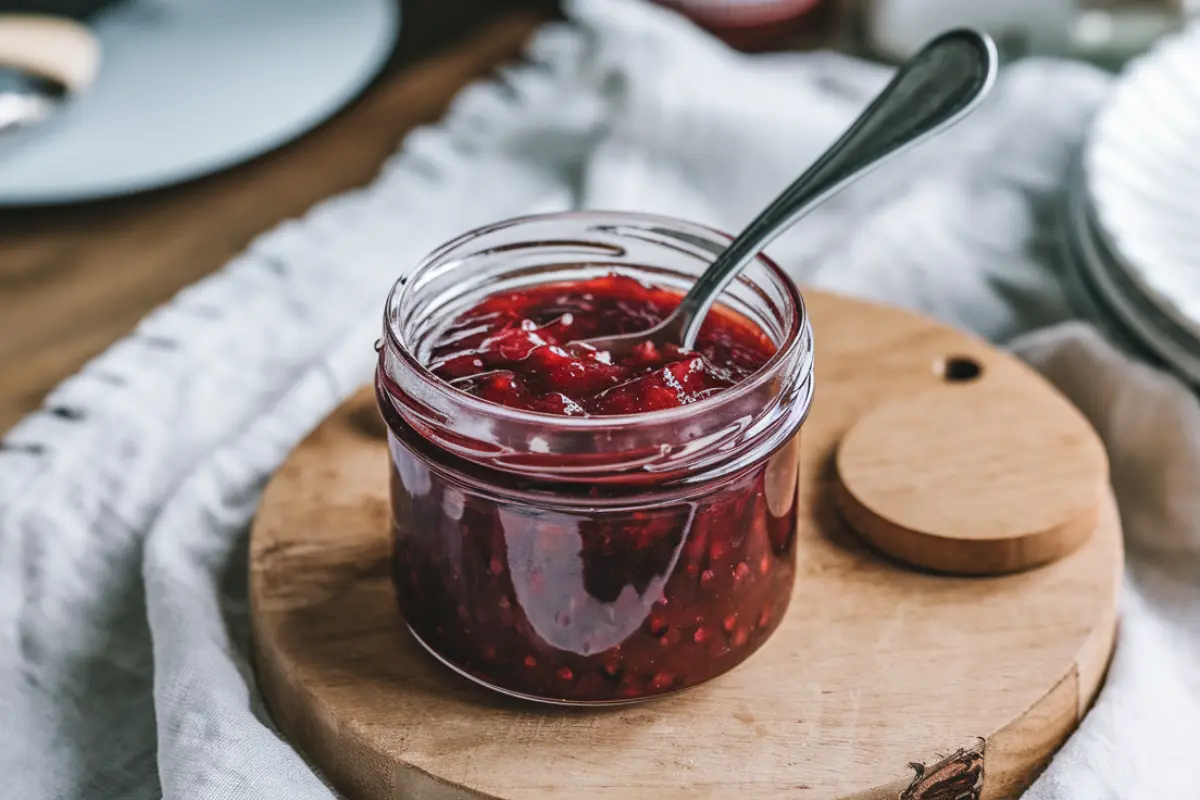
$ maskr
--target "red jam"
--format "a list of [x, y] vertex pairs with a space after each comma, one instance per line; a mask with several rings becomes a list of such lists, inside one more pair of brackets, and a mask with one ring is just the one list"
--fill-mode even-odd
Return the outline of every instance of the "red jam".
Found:
[[[444, 661], [489, 686], [532, 698], [569, 702], [611, 702], [650, 697], [689, 687], [727, 671], [761, 646], [779, 623], [789, 602], [794, 576], [798, 434], [775, 453], [705, 483], [702, 492], [667, 489], [648, 495], [645, 486], [558, 484], [548, 487], [473, 464], [432, 448], [381, 401], [391, 431], [394, 574], [399, 603], [414, 634]], [[508, 406], [557, 415], [634, 414], [693, 403], [735, 385], [770, 359], [776, 347], [766, 335], [742, 317], [718, 308], [711, 311], [694, 351], [646, 348], [616, 363], [591, 349], [564, 346], [579, 338], [645, 329], [668, 315], [680, 295], [624, 277], [610, 276], [584, 282], [547, 284], [489, 297], [454, 321], [435, 346], [430, 366], [436, 375], [471, 394]], [[516, 499], [498, 494], [488, 486], [516, 489]]]
[[550, 284], [491, 297], [456, 319], [434, 350], [431, 370], [452, 385], [487, 400], [532, 411], [572, 416], [636, 414], [688, 404], [723, 391], [760, 369], [776, 351], [773, 341], [750, 323], [718, 308], [709, 313], [693, 351], [669, 343], [660, 348], [648, 341], [615, 362], [608, 353], [572, 343], [582, 339], [644, 330], [666, 318], [682, 297], [676, 292], [648, 286], [626, 276], [613, 275], [572, 284]]

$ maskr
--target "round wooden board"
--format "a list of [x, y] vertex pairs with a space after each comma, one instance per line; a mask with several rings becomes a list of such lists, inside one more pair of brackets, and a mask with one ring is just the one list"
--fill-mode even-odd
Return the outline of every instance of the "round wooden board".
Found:
[[958, 332], [905, 312], [816, 292], [807, 292], [818, 349], [816, 403], [804, 430], [797, 582], [788, 615], [772, 639], [743, 665], [704, 686], [652, 702], [605, 709], [557, 709], [506, 699], [460, 678], [425, 654], [402, 625], [390, 585], [386, 450], [372, 396], [364, 389], [299, 446], [267, 488], [251, 539], [251, 587], [257, 668], [261, 688], [279, 726], [349, 798], [654, 798], [887, 798], [935, 800], [1012, 797], [1029, 783], [1075, 726], [1099, 688], [1113, 641], [1123, 558], [1119, 525], [1111, 492], [1105, 490], [1094, 534], [1068, 555], [1036, 569], [990, 578], [950, 577], [909, 569], [869, 548], [842, 523], [835, 501], [834, 449], [849, 426], [881, 402], [930, 389], [943, 380], [934, 366], [950, 355], [978, 359], [991, 379], [1025, 383], [1041, 379], [1014, 359]]

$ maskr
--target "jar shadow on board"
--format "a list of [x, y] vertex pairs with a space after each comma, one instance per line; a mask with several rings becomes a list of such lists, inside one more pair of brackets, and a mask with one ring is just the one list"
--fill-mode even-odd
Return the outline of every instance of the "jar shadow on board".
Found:
[[681, 407], [617, 416], [555, 416], [488, 402], [451, 386], [426, 369], [434, 345], [448, 323], [489, 296], [619, 273], [682, 294], [731, 239], [722, 233], [674, 219], [636, 214], [579, 212], [519, 218], [471, 232], [442, 247], [399, 279], [387, 302], [376, 385], [377, 399], [388, 428], [394, 544], [393, 576], [400, 608], [416, 640], [447, 666], [488, 687], [523, 698], [569, 704], [629, 702], [684, 689], [726, 672], [758, 649], [777, 627], [788, 605], [794, 580], [799, 437], [813, 394], [811, 330], [800, 294], [776, 264], [760, 255], [721, 297], [721, 311], [754, 325], [774, 343], [775, 353], [758, 371], [728, 389]]

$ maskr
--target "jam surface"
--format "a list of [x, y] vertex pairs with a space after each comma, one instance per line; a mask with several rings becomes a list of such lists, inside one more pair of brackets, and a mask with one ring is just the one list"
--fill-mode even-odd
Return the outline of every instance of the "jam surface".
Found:
[[636, 414], [690, 404], [732, 387], [762, 367], [777, 349], [768, 336], [748, 321], [718, 307], [709, 312], [693, 350], [645, 342], [620, 359], [577, 342], [582, 339], [646, 330], [666, 318], [682, 299], [679, 293], [646, 285], [630, 277], [616, 274], [584, 281], [543, 285], [491, 296], [457, 318], [436, 343], [429, 366], [436, 375], [461, 390], [490, 401], [535, 412], [572, 416]]

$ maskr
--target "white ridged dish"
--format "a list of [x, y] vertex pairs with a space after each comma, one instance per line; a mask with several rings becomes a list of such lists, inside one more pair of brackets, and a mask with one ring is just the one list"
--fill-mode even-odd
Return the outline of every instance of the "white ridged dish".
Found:
[[1072, 184], [1059, 210], [1060, 254], [1062, 261], [1064, 287], [1071, 304], [1078, 315], [1093, 323], [1115, 343], [1130, 353], [1157, 366], [1163, 366], [1163, 362], [1156, 352], [1146, 347], [1138, 336], [1128, 330], [1122, 320], [1106, 301], [1105, 297], [1090, 277], [1091, 268], [1087, 263], [1075, 224], [1076, 195], [1077, 184]]
[[1095, 244], [1091, 267], [1109, 272], [1099, 278], [1113, 291], [1122, 291], [1129, 315], [1150, 308], [1166, 321], [1125, 320], [1139, 327], [1171, 328], [1170, 338], [1179, 342], [1181, 334], [1190, 338], [1192, 352], [1200, 352], [1200, 23], [1194, 23], [1181, 32], [1164, 39], [1148, 53], [1133, 62], [1117, 82], [1111, 96], [1096, 117], [1083, 154], [1083, 187], [1088, 205], [1080, 212], [1091, 219], [1076, 220], [1074, 238]]
[[1096, 230], [1078, 172], [1068, 186], [1062, 210], [1061, 224], [1065, 287], [1078, 313], [1093, 322], [1115, 342], [1131, 353], [1156, 366], [1170, 368], [1188, 383], [1200, 387], [1200, 342], [1187, 327], [1179, 325], [1142, 291], [1117, 264]]

